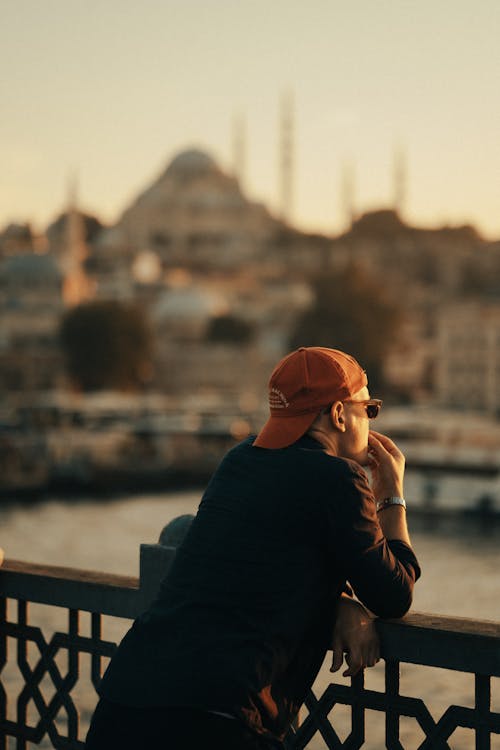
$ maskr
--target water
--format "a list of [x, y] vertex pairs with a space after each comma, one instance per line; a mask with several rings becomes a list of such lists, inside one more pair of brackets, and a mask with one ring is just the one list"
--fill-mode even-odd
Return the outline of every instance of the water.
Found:
[[[38, 504], [7, 507], [0, 510], [0, 543], [7, 557], [33, 562], [84, 568], [138, 576], [139, 546], [142, 542], [156, 543], [162, 527], [177, 515], [196, 512], [201, 492], [189, 491], [154, 496], [128, 497], [103, 501], [88, 500], [71, 503], [53, 499]], [[498, 592], [500, 525], [481, 525], [471, 520], [425, 521], [409, 518], [412, 541], [422, 566], [423, 576], [415, 588], [414, 610], [418, 611], [500, 621], [500, 599]], [[473, 705], [473, 676], [433, 669], [404, 665], [402, 669], [402, 693], [423, 698], [436, 720], [450, 704]], [[32, 622], [48, 630], [65, 626], [65, 611], [32, 605]], [[366, 750], [377, 750], [383, 747], [383, 718], [374, 712], [368, 712]], [[403, 721], [402, 741], [405, 748], [416, 748], [423, 738], [415, 721]], [[455, 750], [467, 750], [474, 747], [474, 736], [467, 730], [457, 730], [449, 744]], [[77, 693], [84, 721], [89, 718], [95, 699], [93, 690]], [[379, 666], [366, 672], [367, 687], [383, 691], [383, 668]], [[337, 706], [333, 713], [335, 727], [343, 737], [348, 731], [348, 712]], [[119, 639], [129, 624], [123, 621], [110, 619], [105, 637]], [[318, 696], [329, 681], [328, 662], [318, 678]], [[326, 746], [318, 735], [309, 743], [310, 750], [319, 750]], [[500, 711], [500, 695], [493, 693], [494, 710]], [[500, 750], [500, 736], [492, 740], [492, 747]]]

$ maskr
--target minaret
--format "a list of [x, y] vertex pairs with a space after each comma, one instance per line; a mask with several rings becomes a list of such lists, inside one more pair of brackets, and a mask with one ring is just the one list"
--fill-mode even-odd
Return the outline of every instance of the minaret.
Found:
[[63, 262], [64, 277], [63, 286], [63, 299], [66, 306], [75, 306], [92, 297], [94, 293], [94, 285], [85, 272], [84, 263], [88, 255], [88, 251], [86, 243], [84, 219], [77, 207], [77, 180], [73, 174], [68, 181], [68, 199], [65, 226], [65, 256]]
[[354, 169], [352, 161], [344, 160], [341, 169], [341, 179], [340, 194], [341, 212], [342, 224], [346, 231], [350, 231], [355, 218], [354, 199]]
[[402, 218], [406, 207], [407, 189], [407, 162], [405, 149], [399, 144], [394, 147], [393, 164], [393, 208], [400, 218]]
[[291, 92], [288, 92], [282, 96], [280, 104], [280, 125], [279, 134], [280, 138], [279, 149], [279, 182], [280, 214], [283, 221], [290, 222], [293, 210], [293, 137], [294, 133], [293, 122], [293, 100]]
[[245, 182], [246, 154], [246, 126], [245, 119], [241, 114], [233, 116], [232, 133], [232, 146], [233, 168], [233, 174], [238, 181], [240, 187], [243, 191]]
[[84, 260], [86, 256], [85, 229], [82, 215], [78, 210], [77, 205], [78, 201], [77, 196], [77, 180], [75, 175], [71, 175], [68, 182], [68, 196], [66, 226], [66, 240], [68, 256], [72, 259], [73, 262], [79, 263]]

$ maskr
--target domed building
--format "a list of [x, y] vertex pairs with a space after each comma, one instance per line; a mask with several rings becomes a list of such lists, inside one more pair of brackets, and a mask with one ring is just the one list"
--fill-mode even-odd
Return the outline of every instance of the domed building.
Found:
[[22, 305], [25, 309], [26, 307], [60, 306], [61, 298], [62, 275], [53, 257], [47, 254], [25, 253], [10, 256], [0, 261], [0, 298], [2, 306], [9, 306]]
[[[100, 296], [134, 297], [148, 309], [156, 340], [155, 386], [169, 393], [191, 393], [202, 387], [225, 393], [243, 388], [265, 388], [271, 365], [283, 352], [294, 313], [304, 306], [294, 293], [297, 283], [307, 284], [307, 274], [319, 273], [330, 246], [328, 239], [299, 233], [274, 217], [263, 205], [250, 200], [244, 195], [235, 176], [225, 173], [209, 153], [194, 147], [177, 154], [153, 183], [140, 193], [115, 224], [102, 232], [92, 249]], [[214, 339], [209, 332], [236, 329], [252, 328], [252, 334], [246, 342]], [[185, 277], [181, 285], [172, 280], [180, 275]]]
[[31, 252], [35, 249], [36, 239], [29, 223], [19, 224], [21, 223], [9, 223], [0, 233], [0, 257], [21, 253]]
[[223, 296], [202, 288], [191, 285], [191, 286], [168, 289], [160, 295], [152, 312], [152, 318], [159, 337], [180, 340], [184, 342], [202, 339], [211, 320], [225, 313], [229, 307]]
[[113, 252], [119, 246], [123, 255], [132, 258], [139, 251], [150, 250], [158, 253], [165, 268], [181, 265], [193, 268], [231, 268], [256, 255], [262, 241], [274, 233], [279, 224], [263, 205], [249, 201], [243, 194], [236, 179], [224, 173], [209, 154], [197, 149], [190, 149], [177, 155], [158, 178], [126, 209], [115, 226], [103, 232], [96, 244]]

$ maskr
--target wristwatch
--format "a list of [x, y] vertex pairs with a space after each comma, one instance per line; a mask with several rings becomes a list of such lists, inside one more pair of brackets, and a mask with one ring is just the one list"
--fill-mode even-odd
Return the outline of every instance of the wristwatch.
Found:
[[387, 497], [381, 500], [376, 502], [376, 507], [377, 513], [391, 506], [397, 505], [402, 506], [406, 511], [406, 503], [404, 498], [400, 497], [393, 496], [391, 497]]

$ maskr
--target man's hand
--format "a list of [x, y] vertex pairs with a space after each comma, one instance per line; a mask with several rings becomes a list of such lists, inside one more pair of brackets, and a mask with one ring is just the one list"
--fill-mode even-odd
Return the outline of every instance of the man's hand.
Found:
[[[373, 492], [376, 500], [378, 501], [391, 496], [403, 497], [403, 484], [405, 459], [403, 454], [395, 444], [386, 435], [370, 430], [369, 437], [369, 466], [371, 471]], [[400, 540], [411, 546], [411, 542], [408, 532], [406, 517], [406, 513], [400, 505], [394, 505], [381, 511], [377, 516], [383, 533], [387, 540]]]
[[405, 463], [404, 455], [390, 438], [380, 433], [371, 430], [368, 437], [369, 455], [369, 465], [372, 475], [372, 486], [376, 500], [380, 500], [385, 497], [396, 496], [403, 497], [403, 482]]
[[353, 676], [361, 669], [375, 665], [380, 660], [380, 650], [379, 639], [374, 624], [373, 618], [362, 604], [346, 596], [342, 596], [339, 602], [337, 615], [333, 633], [332, 643], [333, 657], [330, 671], [335, 672], [342, 666], [344, 655], [346, 660], [347, 668], [343, 673], [344, 677]]

